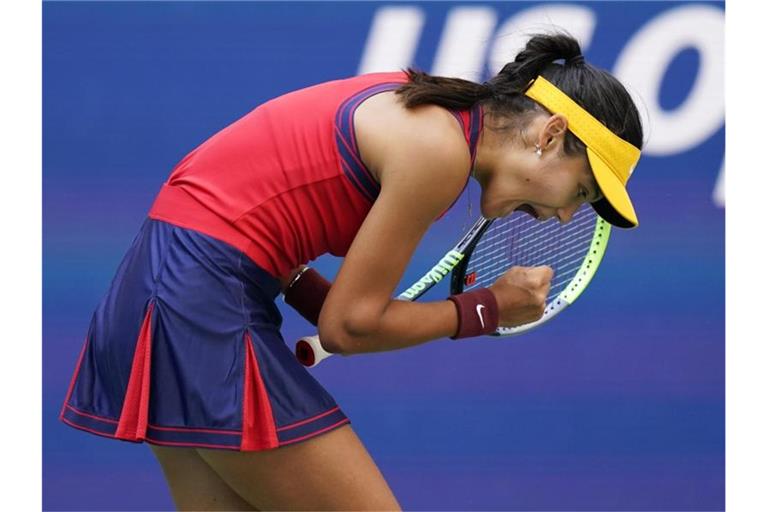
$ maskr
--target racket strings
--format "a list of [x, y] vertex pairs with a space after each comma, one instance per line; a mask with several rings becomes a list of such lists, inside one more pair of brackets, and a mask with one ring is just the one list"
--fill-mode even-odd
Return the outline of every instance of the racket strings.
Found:
[[515, 249], [521, 254], [528, 255], [531, 261], [539, 261], [546, 259], [546, 255], [557, 254], [564, 254], [563, 251], [567, 251], [566, 254], [570, 252], [573, 248], [581, 247], [585, 241], [591, 241], [592, 235], [592, 230], [587, 230], [575, 232], [566, 236], [546, 238], [543, 237], [539, 239], [526, 241], [521, 244]]
[[547, 265], [553, 268], [554, 276], [547, 299], [548, 303], [555, 299], [574, 279], [590, 249], [595, 229], [596, 215], [588, 204], [577, 211], [570, 223], [560, 224], [555, 218], [543, 222], [535, 219], [523, 212], [517, 212], [503, 219], [496, 220], [480, 240], [471, 255], [467, 264], [465, 290], [470, 290], [477, 287], [487, 287], [494, 283], [498, 277], [514, 266], [534, 266]]
[[539, 262], [544, 260], [547, 254], [560, 254], [573, 255], [572, 258], [576, 259], [580, 258], [578, 249], [586, 243], [591, 242], [592, 234], [591, 228], [583, 230], [584, 226], [573, 226], [576, 228], [573, 233], [568, 233], [560, 237], [545, 237], [531, 238], [514, 248], [509, 243], [502, 243], [506, 240], [520, 238], [514, 234], [512, 229], [507, 229], [502, 233], [495, 234], [496, 239], [491, 246], [481, 247], [476, 248], [474, 258], [478, 260], [482, 259], [484, 268], [492, 270], [498, 265], [505, 265], [514, 258], [516, 252], [523, 256], [519, 264], [529, 267], [531, 262]]
[[[553, 220], [546, 221], [543, 226], [537, 226], [533, 223], [540, 222], [532, 219], [519, 222], [508, 221], [501, 225], [497, 226], [501, 221], [497, 221], [486, 233], [474, 251], [483, 250], [489, 254], [515, 250], [532, 260], [540, 260], [543, 253], [551, 254], [553, 246], [559, 247], [561, 243], [577, 238], [576, 243], [582, 241], [582, 237], [587, 236], [591, 238], [593, 219], [582, 215], [578, 220], [574, 219], [567, 230], [562, 230], [561, 236], [548, 236], [548, 232], [556, 232], [560, 225]], [[523, 240], [516, 246], [509, 244], [510, 239]], [[537, 234], [531, 234], [537, 229], [545, 232]], [[545, 244], [547, 250], [541, 250]], [[524, 223], [529, 224], [522, 229]], [[554, 222], [555, 230], [551, 227]]]

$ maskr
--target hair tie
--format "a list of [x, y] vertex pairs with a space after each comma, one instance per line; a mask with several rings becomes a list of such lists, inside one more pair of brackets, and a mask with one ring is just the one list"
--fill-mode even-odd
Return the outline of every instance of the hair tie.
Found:
[[575, 66], [582, 65], [585, 63], [585, 59], [583, 55], [582, 54], [578, 54], [578, 55], [572, 57], [567, 60], [566, 60], [565, 64], [568, 65]]
[[491, 98], [496, 96], [496, 88], [489, 80], [481, 84], [482, 89], [481, 96], [485, 98]]

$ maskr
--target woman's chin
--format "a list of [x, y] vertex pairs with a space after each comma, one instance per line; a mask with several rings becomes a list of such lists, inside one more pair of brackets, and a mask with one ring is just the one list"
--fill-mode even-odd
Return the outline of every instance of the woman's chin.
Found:
[[483, 217], [488, 218], [497, 218], [501, 216], [498, 208], [489, 207], [485, 205], [481, 205], [480, 209]]
[[504, 209], [504, 204], [500, 204], [498, 201], [488, 200], [489, 198], [485, 197], [481, 197], [479, 202], [480, 212], [484, 218], [496, 218], [500, 217], [503, 213]]
[[491, 206], [481, 206], [481, 210], [484, 217], [489, 218], [502, 218], [507, 216], [511, 214], [515, 210], [514, 206], [506, 205], [493, 205]]

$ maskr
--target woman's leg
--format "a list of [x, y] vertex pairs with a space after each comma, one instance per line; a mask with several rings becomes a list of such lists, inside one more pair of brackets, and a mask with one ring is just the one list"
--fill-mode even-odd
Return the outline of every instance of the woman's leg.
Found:
[[271, 510], [399, 510], [399, 505], [376, 465], [350, 426], [346, 425], [327, 433], [305, 441], [272, 450], [256, 452], [232, 452], [221, 450], [196, 449], [202, 457], [226, 483], [255, 508]]
[[187, 511], [247, 511], [256, 510], [227, 485], [193, 448], [162, 447], [154, 445], [150, 445], [162, 468], [177, 509]]

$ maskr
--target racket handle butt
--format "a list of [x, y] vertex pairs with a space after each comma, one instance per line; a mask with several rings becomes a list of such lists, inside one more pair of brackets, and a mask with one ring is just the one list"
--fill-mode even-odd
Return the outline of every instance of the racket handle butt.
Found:
[[322, 361], [332, 355], [332, 354], [324, 350], [317, 335], [312, 336], [305, 336], [298, 340], [295, 347], [295, 354], [298, 361], [306, 367], [315, 367]]

